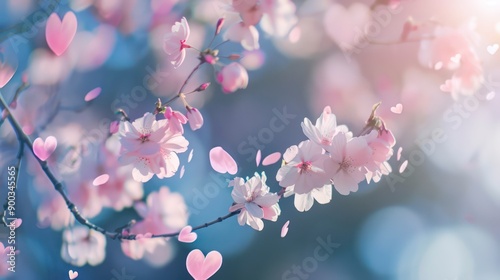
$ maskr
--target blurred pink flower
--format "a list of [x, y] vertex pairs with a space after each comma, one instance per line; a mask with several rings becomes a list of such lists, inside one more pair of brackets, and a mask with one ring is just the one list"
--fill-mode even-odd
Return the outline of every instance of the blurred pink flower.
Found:
[[239, 89], [243, 89], [247, 87], [249, 78], [246, 69], [237, 62], [232, 62], [221, 69], [217, 74], [217, 81], [222, 85], [224, 93], [230, 93], [234, 92]]
[[235, 24], [228, 28], [224, 34], [224, 40], [229, 40], [233, 42], [241, 43], [242, 47], [247, 50], [251, 51], [260, 48], [259, 41], [259, 34], [255, 26], [246, 24], [245, 22], [240, 22]]
[[134, 234], [138, 235], [139, 240], [131, 241], [124, 240], [121, 245], [124, 253], [132, 259], [142, 259], [146, 253], [152, 253], [156, 247], [165, 244], [165, 239], [161, 238], [149, 238], [153, 234], [173, 233], [178, 231], [187, 225], [189, 214], [183, 197], [178, 193], [173, 193], [166, 187], [161, 187], [159, 191], [150, 193], [147, 199], [146, 203], [140, 202], [135, 205], [136, 210], [143, 219], [132, 226], [126, 234]]
[[46, 226], [50, 225], [53, 230], [60, 230], [64, 228], [69, 225], [73, 221], [73, 217], [66, 204], [63, 198], [59, 194], [55, 193], [51, 198], [44, 200], [38, 208], [37, 213], [37, 217], [39, 222], [42, 226]]
[[260, 231], [265, 227], [262, 219], [276, 221], [281, 212], [278, 202], [280, 197], [275, 193], [270, 193], [269, 188], [266, 184], [266, 176], [264, 171], [261, 176], [257, 173], [245, 182], [244, 178], [237, 177], [232, 180], [230, 184], [233, 188], [231, 195], [235, 202], [230, 208], [229, 211], [233, 212], [238, 210], [242, 210], [238, 215], [238, 221], [240, 225], [246, 224], [250, 226], [254, 229]]
[[312, 141], [307, 140], [300, 143], [298, 146], [294, 145], [287, 149], [283, 156], [285, 163], [277, 172], [276, 179], [283, 188], [293, 187], [293, 192], [299, 194], [306, 194], [311, 192], [316, 188], [320, 188], [327, 184], [329, 180], [328, 176], [325, 171], [325, 162], [328, 158], [323, 149]]
[[295, 15], [296, 7], [292, 0], [268, 0], [266, 1], [262, 1], [262, 10], [264, 14], [260, 23], [260, 25], [265, 32], [273, 36], [282, 37], [286, 36], [292, 28], [294, 26], [297, 24], [298, 20], [297, 16]]
[[394, 153], [393, 148], [396, 142], [396, 141], [391, 131], [387, 129], [383, 126], [379, 131], [373, 130], [365, 136], [367, 142], [372, 151], [372, 158], [369, 164], [366, 165], [366, 169], [367, 171], [365, 176], [369, 184], [372, 178], [375, 183], [381, 180], [382, 175], [387, 175], [393, 170], [390, 166], [387, 161]]
[[189, 122], [191, 129], [194, 131], [201, 128], [203, 125], [204, 121], [203, 117], [201, 113], [197, 108], [191, 107], [186, 107], [187, 111], [187, 118]]
[[328, 173], [332, 175], [333, 184], [338, 192], [343, 195], [347, 195], [351, 192], [356, 192], [358, 189], [358, 183], [365, 179], [365, 166], [369, 164], [372, 159], [372, 151], [364, 137], [356, 137], [349, 139], [345, 133], [338, 133], [333, 139], [332, 145], [328, 150], [330, 153], [331, 160], [328, 161]]
[[185, 59], [186, 53], [186, 48], [190, 48], [190, 46], [186, 44], [190, 34], [190, 29], [187, 21], [185, 17], [183, 17], [180, 22], [176, 22], [171, 28], [171, 32], [167, 33], [164, 38], [164, 44], [163, 49], [169, 56], [170, 61], [175, 68], [179, 67]]
[[147, 112], [143, 117], [136, 120], [132, 123], [126, 121], [120, 123], [119, 136], [121, 146], [120, 161], [125, 164], [133, 164], [132, 176], [136, 181], [145, 182], [149, 181], [155, 173], [158, 178], [172, 177], [176, 172], [179, 166], [179, 161], [177, 153], [186, 151], [189, 143], [180, 133], [171, 131], [166, 120], [156, 121], [155, 115]]
[[63, 244], [61, 250], [61, 256], [64, 261], [76, 266], [83, 266], [88, 263], [89, 265], [94, 266], [101, 264], [104, 261], [105, 257], [106, 237], [102, 233], [91, 230], [87, 227], [78, 225], [74, 227], [66, 229], [63, 233]]

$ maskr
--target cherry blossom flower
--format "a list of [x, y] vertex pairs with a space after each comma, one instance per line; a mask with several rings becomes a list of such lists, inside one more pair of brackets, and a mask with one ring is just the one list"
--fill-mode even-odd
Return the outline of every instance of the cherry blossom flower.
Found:
[[136, 120], [132, 123], [127, 121], [121, 122], [119, 132], [121, 147], [121, 155], [120, 160], [125, 164], [133, 164], [132, 176], [137, 181], [145, 182], [150, 180], [155, 173], [158, 178], [172, 177], [176, 172], [179, 166], [179, 160], [177, 153], [186, 151], [189, 143], [180, 133], [176, 133], [169, 129], [168, 120], [164, 120], [156, 121], [155, 116], [150, 113], [146, 113], [143, 117]]
[[183, 62], [185, 58], [186, 54], [186, 48], [190, 48], [190, 46], [186, 44], [190, 34], [190, 29], [187, 21], [185, 17], [183, 17], [180, 22], [176, 22], [172, 27], [170, 32], [165, 35], [164, 40], [164, 44], [163, 49], [169, 56], [170, 61], [175, 68], [179, 67]]
[[222, 85], [224, 93], [230, 93], [234, 92], [239, 89], [243, 89], [247, 87], [249, 78], [246, 69], [237, 62], [232, 62], [221, 69], [217, 74], [217, 81]]
[[63, 243], [61, 251], [61, 257], [67, 262], [76, 266], [83, 266], [88, 263], [89, 265], [94, 266], [101, 264], [104, 261], [105, 257], [106, 237], [102, 233], [91, 230], [84, 226], [75, 226], [75, 227], [67, 229], [63, 232]]
[[375, 183], [381, 180], [382, 175], [387, 175], [393, 170], [390, 166], [387, 161], [394, 153], [393, 148], [396, 142], [394, 137], [391, 131], [385, 128], [385, 124], [379, 131], [375, 130], [366, 135], [366, 140], [368, 144], [372, 151], [372, 157], [371, 164], [366, 166], [367, 172], [365, 176], [369, 184], [372, 178]]
[[245, 182], [244, 178], [236, 177], [230, 182], [230, 186], [233, 186], [233, 190], [231, 194], [235, 202], [228, 211], [233, 212], [238, 210], [242, 210], [238, 215], [238, 221], [240, 225], [246, 224], [250, 226], [254, 229], [260, 231], [265, 227], [262, 219], [276, 221], [281, 212], [278, 202], [280, 197], [275, 193], [270, 193], [269, 188], [266, 184], [266, 176], [264, 171], [261, 176], [257, 173]]
[[337, 126], [336, 117], [331, 111], [330, 106], [326, 106], [323, 111], [323, 112], [317, 120], [314, 126], [308, 118], [305, 118], [301, 125], [304, 133], [310, 140], [323, 147], [331, 146], [333, 138], [338, 132], [342, 132], [347, 133], [348, 137], [352, 137], [352, 133], [348, 131], [347, 126], [343, 125]]
[[321, 204], [326, 204], [330, 202], [332, 198], [332, 185], [328, 184], [318, 188], [314, 188], [311, 192], [303, 194], [298, 194], [294, 192], [294, 187], [287, 187], [283, 197], [288, 197], [294, 194], [294, 205], [298, 211], [302, 212], [310, 210], [313, 205], [315, 200]]
[[37, 216], [38, 220], [41, 224], [45, 226], [50, 225], [52, 229], [57, 230], [61, 230], [67, 226], [73, 221], [73, 217], [66, 204], [63, 198], [59, 194], [54, 194], [51, 198], [44, 200], [37, 210]]
[[341, 132], [334, 137], [332, 145], [328, 150], [330, 153], [331, 160], [328, 161], [328, 170], [329, 174], [333, 174], [332, 180], [336, 190], [343, 195], [347, 195], [351, 192], [356, 192], [358, 189], [358, 183], [365, 179], [365, 166], [369, 164], [372, 159], [372, 151], [364, 137], [356, 137], [349, 139], [346, 134]]
[[166, 240], [159, 238], [149, 238], [153, 234], [173, 233], [178, 231], [188, 224], [188, 214], [187, 207], [183, 198], [179, 193], [173, 193], [166, 187], [161, 187], [159, 191], [150, 193], [145, 204], [141, 202], [135, 205], [135, 209], [143, 219], [132, 226], [127, 232], [127, 234], [134, 234], [138, 235], [139, 240], [131, 241], [123, 240], [121, 246], [124, 254], [133, 259], [142, 259], [146, 254], [151, 253], [159, 246], [165, 245]]
[[201, 128], [203, 126], [204, 120], [202, 115], [200, 111], [196, 108], [187, 106], [186, 108], [187, 110], [187, 118], [189, 122], [191, 129], [194, 131]]
[[231, 40], [229, 41], [240, 43], [244, 49], [251, 51], [251, 50], [255, 50], [260, 48], [259, 41], [259, 34], [255, 26], [246, 24], [245, 22], [241, 22], [235, 24], [228, 28], [224, 34], [224, 40]]
[[165, 111], [164, 115], [167, 120], [169, 120], [168, 125], [171, 131], [175, 133], [178, 132], [182, 135], [184, 133], [183, 124], [186, 124], [188, 120], [186, 116], [184, 116], [181, 112], [172, 110], [172, 108], [167, 106], [165, 110]]
[[313, 191], [314, 189], [322, 187], [330, 181], [325, 169], [325, 162], [329, 159], [322, 148], [310, 140], [300, 142], [298, 146], [294, 145], [287, 149], [283, 156], [285, 163], [277, 172], [276, 179], [283, 188], [292, 187], [295, 194], [307, 194]]

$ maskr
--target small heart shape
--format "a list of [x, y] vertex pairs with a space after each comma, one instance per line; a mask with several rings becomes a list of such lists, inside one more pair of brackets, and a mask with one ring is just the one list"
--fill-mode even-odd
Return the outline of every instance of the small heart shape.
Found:
[[49, 17], [47, 21], [46, 28], [46, 40], [48, 45], [53, 52], [58, 56], [62, 55], [70, 45], [76, 33], [78, 24], [77, 19], [74, 13], [70, 11], [71, 12], [66, 13], [62, 20], [59, 17], [56, 13], [52, 13]]
[[211, 149], [209, 155], [212, 168], [216, 171], [223, 174], [227, 172], [228, 173], [232, 175], [234, 175], [237, 173], [238, 169], [237, 165], [235, 161], [222, 147], [218, 146]]
[[403, 105], [399, 103], [397, 104], [395, 104], [397, 105], [390, 108], [391, 112], [395, 113], [396, 114], [401, 114], [403, 110]]
[[68, 275], [69, 273], [69, 279], [72, 280], [77, 278], [78, 277], [78, 273], [77, 271], [69, 270]]
[[215, 274], [219, 270], [222, 265], [222, 255], [216, 251], [212, 251], [207, 254], [206, 259], [203, 254], [199, 249], [195, 249], [188, 254], [186, 261], [186, 266], [189, 273], [195, 280], [205, 280], [209, 278]]
[[450, 61], [456, 64], [459, 64], [462, 56], [460, 55], [462, 54], [456, 54], [456, 55], [450, 58]]
[[41, 161], [45, 161], [50, 157], [57, 147], [57, 139], [53, 136], [48, 136], [45, 141], [43, 140], [39, 137], [33, 142], [33, 152]]
[[493, 55], [498, 51], [499, 47], [499, 45], [498, 44], [494, 44], [487, 47], [488, 54], [489, 52], [492, 56]]
[[11, 66], [5, 62], [1, 63], [0, 61], [0, 88], [3, 88], [11, 79], [15, 73], [16, 69], [15, 69]]
[[190, 243], [194, 242], [197, 238], [197, 234], [194, 232], [192, 232], [192, 227], [190, 226], [185, 226], [180, 232], [178, 236], [178, 241], [186, 243]]

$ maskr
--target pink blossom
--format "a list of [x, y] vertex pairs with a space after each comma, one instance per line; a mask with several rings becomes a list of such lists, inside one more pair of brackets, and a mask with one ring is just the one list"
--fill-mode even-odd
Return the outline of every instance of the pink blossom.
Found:
[[356, 137], [349, 139], [345, 133], [338, 133], [333, 139], [332, 145], [328, 150], [330, 153], [331, 160], [328, 161], [328, 168], [329, 174], [334, 174], [332, 179], [336, 190], [343, 195], [347, 195], [351, 192], [356, 192], [358, 189], [358, 185], [365, 177], [365, 166], [369, 164], [372, 159], [372, 150], [364, 137]]
[[161, 187], [159, 191], [150, 193], [145, 204], [141, 202], [136, 204], [135, 209], [143, 219], [132, 226], [127, 234], [136, 234], [139, 240], [131, 241], [124, 240], [121, 245], [124, 253], [132, 259], [142, 259], [147, 253], [151, 254], [157, 247], [165, 244], [165, 239], [159, 238], [149, 238], [153, 234], [173, 233], [178, 231], [187, 225], [188, 217], [187, 207], [183, 198], [179, 193], [173, 193], [166, 187]]
[[45, 200], [39, 207], [37, 211], [37, 216], [38, 220], [41, 224], [45, 226], [50, 225], [52, 229], [56, 230], [60, 230], [64, 228], [69, 225], [73, 221], [73, 217], [66, 204], [63, 198], [59, 194], [55, 194], [50, 198]]
[[333, 138], [337, 133], [341, 132], [345, 133], [350, 137], [352, 137], [352, 133], [348, 132], [348, 129], [346, 125], [337, 126], [336, 117], [331, 111], [330, 106], [326, 106], [323, 111], [323, 112], [317, 120], [314, 126], [308, 118], [305, 118], [301, 125], [304, 133], [310, 140], [323, 147], [331, 146]]
[[67, 262], [76, 266], [83, 266], [88, 263], [89, 265], [94, 266], [101, 264], [104, 261], [105, 257], [106, 237], [101, 233], [90, 229], [84, 226], [77, 226], [67, 229], [63, 233], [63, 243], [61, 251], [61, 257]]
[[187, 21], [185, 17], [183, 17], [180, 22], [176, 22], [172, 27], [170, 32], [165, 35], [164, 39], [164, 43], [163, 50], [168, 54], [170, 61], [175, 68], [179, 67], [185, 59], [186, 53], [186, 48], [190, 48], [190, 46], [186, 44], [190, 34], [190, 29]]
[[241, 43], [242, 47], [247, 50], [254, 50], [260, 48], [259, 41], [259, 34], [256, 28], [252, 25], [248, 25], [244, 22], [240, 22], [235, 24], [228, 28], [224, 34], [224, 40], [229, 40], [234, 42]]
[[189, 122], [191, 129], [194, 131], [201, 128], [202, 127], [204, 122], [203, 117], [201, 113], [197, 108], [191, 107], [186, 107], [187, 111], [187, 118]]
[[315, 188], [309, 193], [302, 194], [298, 194], [294, 192], [294, 187], [287, 188], [284, 194], [284, 197], [288, 197], [294, 194], [294, 205], [298, 211], [302, 212], [310, 210], [313, 205], [315, 200], [320, 204], [326, 204], [330, 202], [332, 198], [332, 184], [328, 184], [321, 187]]
[[254, 229], [260, 231], [265, 227], [262, 219], [276, 221], [281, 212], [278, 202], [280, 197], [275, 193], [270, 193], [269, 188], [266, 184], [266, 176], [264, 171], [261, 176], [257, 173], [245, 182], [244, 178], [236, 177], [231, 181], [230, 186], [233, 186], [233, 190], [231, 194], [235, 202], [228, 211], [233, 212], [238, 210], [242, 210], [238, 215], [238, 221], [240, 225], [246, 224], [250, 226]]
[[239, 89], [243, 89], [247, 87], [249, 78], [246, 69], [237, 62], [233, 62], [228, 65], [224, 66], [221, 70], [217, 75], [217, 81], [222, 85], [224, 93], [229, 93], [234, 92]]
[[287, 149], [283, 156], [285, 163], [277, 172], [276, 179], [282, 187], [286, 188], [289, 187], [293, 188], [293, 192], [297, 194], [307, 194], [313, 191], [314, 189], [322, 187], [329, 182], [329, 179], [325, 169], [325, 162], [328, 158], [323, 149], [312, 141], [308, 140], [300, 143], [299, 146], [294, 145]]
[[168, 125], [171, 131], [175, 133], [179, 132], [177, 133], [183, 134], [184, 132], [183, 125], [187, 123], [188, 120], [186, 116], [184, 116], [181, 112], [172, 110], [172, 108], [167, 106], [164, 115], [167, 120], [169, 120]]
[[179, 161], [177, 153], [186, 151], [189, 143], [180, 133], [172, 131], [168, 125], [168, 120], [164, 120], [156, 121], [155, 116], [150, 113], [146, 113], [143, 117], [136, 120], [132, 123], [126, 121], [120, 123], [119, 136], [121, 147], [121, 155], [120, 160], [126, 164], [133, 164], [132, 176], [137, 181], [145, 182], [150, 180], [155, 173], [158, 178], [172, 177], [176, 172], [179, 166]]
[[294, 25], [295, 26], [297, 24], [298, 20], [297, 16], [295, 15], [296, 7], [292, 0], [268, 0], [266, 1], [262, 1], [262, 4], [261, 4], [264, 15], [262, 18], [260, 25], [265, 32], [271, 35], [279, 37], [283, 37], [287, 35]]
[[391, 131], [382, 126], [381, 130], [374, 130], [365, 136], [368, 144], [372, 151], [372, 158], [369, 164], [365, 165], [367, 172], [365, 175], [368, 184], [372, 178], [376, 183], [380, 180], [382, 175], [387, 175], [393, 170], [390, 166], [387, 161], [394, 153], [393, 148], [396, 142], [396, 141]]

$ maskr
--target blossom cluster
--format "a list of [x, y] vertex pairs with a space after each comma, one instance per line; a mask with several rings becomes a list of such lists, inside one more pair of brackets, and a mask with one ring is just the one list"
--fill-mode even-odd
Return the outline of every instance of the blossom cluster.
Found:
[[389, 174], [391, 169], [387, 161], [392, 155], [395, 139], [391, 131], [386, 128], [384, 123], [379, 117], [375, 116], [376, 105], [361, 135], [355, 137], [345, 125], [337, 125], [336, 117], [327, 105], [314, 125], [306, 117], [302, 123], [302, 130], [309, 139], [288, 148], [283, 156], [284, 164], [275, 176], [281, 187], [285, 188], [285, 197], [295, 195], [294, 204], [298, 211], [308, 211], [312, 206], [315, 200], [322, 205], [328, 203], [332, 197], [332, 184], [340, 194], [345, 195], [358, 190], [359, 183], [364, 180], [371, 181], [379, 181], [381, 176]]

